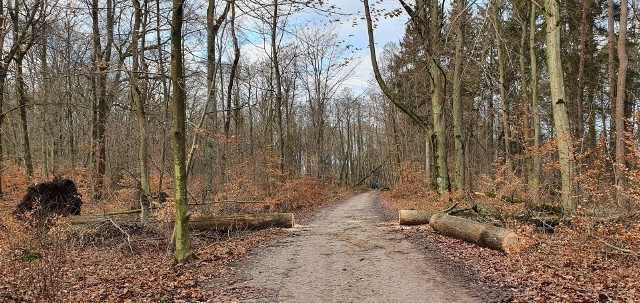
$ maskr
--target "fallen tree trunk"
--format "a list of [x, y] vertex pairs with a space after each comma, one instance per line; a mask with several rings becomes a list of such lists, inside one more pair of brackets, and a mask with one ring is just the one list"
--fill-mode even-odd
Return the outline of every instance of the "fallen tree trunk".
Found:
[[520, 238], [513, 231], [503, 228], [485, 224], [463, 218], [452, 216], [443, 213], [439, 213], [432, 216], [429, 221], [429, 225], [438, 233], [468, 242], [484, 247], [508, 253], [513, 253], [518, 251], [523, 248], [523, 243]]
[[134, 210], [132, 211], [127, 211], [115, 213], [95, 214], [72, 216], [65, 217], [66, 219], [71, 225], [77, 225], [92, 224], [110, 221], [119, 222], [134, 222], [140, 220], [138, 215], [139, 211]]
[[[266, 214], [253, 214], [243, 215], [217, 216], [197, 217], [189, 219], [189, 228], [197, 230], [222, 229], [259, 229], [273, 227], [280, 227], [289, 228], [294, 226], [294, 213], [268, 213]], [[112, 221], [117, 223], [120, 222], [136, 222], [140, 219], [134, 214], [124, 214], [110, 215], [107, 214], [103, 215], [94, 215], [72, 216], [66, 218], [73, 225], [79, 225], [94, 224]]]
[[197, 230], [222, 229], [260, 229], [272, 227], [277, 227], [290, 228], [294, 226], [294, 213], [268, 213], [266, 214], [234, 215], [228, 216], [197, 217], [189, 219], [189, 228]]
[[429, 220], [434, 214], [439, 213], [436, 211], [411, 210], [399, 210], [399, 225], [414, 225], [429, 224]]

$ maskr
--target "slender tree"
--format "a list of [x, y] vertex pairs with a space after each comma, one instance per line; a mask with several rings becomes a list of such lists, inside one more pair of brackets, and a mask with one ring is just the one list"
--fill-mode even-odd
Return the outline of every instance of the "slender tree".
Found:
[[462, 55], [462, 51], [464, 40], [465, 13], [466, 7], [466, 0], [456, 0], [456, 19], [455, 27], [456, 39], [454, 65], [453, 86], [453, 117], [454, 131], [455, 153], [455, 190], [464, 190], [465, 184], [465, 153], [464, 140], [462, 130], [462, 122], [463, 110], [461, 94]]
[[[614, 0], [607, 0], [607, 9], [608, 25], [607, 29], [608, 37], [607, 47], [608, 53], [608, 62], [607, 66], [608, 74], [608, 92], [609, 102], [611, 109], [611, 116], [614, 116], [616, 109], [616, 84], [615, 51], [615, 31], [614, 27], [615, 23], [614, 18]], [[613, 143], [613, 127], [610, 126], [610, 143]], [[611, 121], [611, 125], [615, 124]], [[607, 123], [604, 120], [603, 123]]]
[[94, 169], [93, 200], [99, 200], [103, 197], [104, 183], [104, 179], [106, 171], [106, 126], [111, 100], [108, 90], [108, 72], [111, 64], [113, 43], [114, 43], [115, 11], [115, 4], [114, 0], [106, 0], [106, 39], [103, 46], [102, 39], [103, 35], [100, 25], [100, 5], [98, 0], [92, 0], [91, 5], [93, 44], [93, 69], [96, 73], [95, 86], [95, 90], [94, 94], [96, 98], [93, 109], [93, 128], [92, 151], [94, 155]]
[[186, 157], [185, 145], [186, 137], [186, 98], [182, 40], [182, 33], [184, 10], [184, 0], [173, 0], [171, 28], [171, 77], [173, 89], [172, 103], [173, 115], [173, 145], [175, 196], [175, 206], [176, 210], [174, 231], [175, 243], [175, 253], [174, 258], [176, 262], [180, 263], [185, 262], [196, 256], [192, 251], [188, 228], [188, 222], [190, 215], [188, 203], [187, 188]]
[[530, 179], [531, 181], [530, 185], [533, 201], [537, 204], [540, 200], [540, 181], [542, 165], [542, 158], [540, 152], [541, 140], [540, 117], [540, 107], [538, 97], [538, 78], [537, 63], [538, 59], [536, 53], [535, 43], [536, 23], [537, 16], [536, 9], [536, 5], [532, 3], [530, 11], [529, 28], [529, 44], [530, 66], [531, 107], [533, 128], [533, 166]]
[[132, 65], [129, 77], [130, 82], [131, 98], [135, 107], [136, 114], [138, 122], [138, 129], [140, 137], [138, 155], [140, 179], [140, 195], [141, 219], [146, 221], [150, 206], [150, 192], [148, 160], [148, 145], [147, 122], [145, 92], [142, 91], [140, 83], [141, 66], [141, 60], [144, 60], [144, 42], [141, 46], [139, 41], [144, 41], [141, 37], [141, 30], [143, 18], [143, 11], [139, 0], [132, 0], [133, 10], [134, 8], [131, 49], [132, 59]]
[[560, 32], [561, 26], [559, 5], [556, 0], [545, 0], [546, 38], [546, 44], [547, 66], [550, 80], [551, 98], [553, 114], [554, 126], [556, 133], [557, 146], [560, 165], [561, 181], [561, 194], [563, 207], [566, 212], [571, 213], [577, 208], [572, 198], [573, 170], [573, 163], [572, 141], [567, 110], [567, 102], [565, 94], [564, 80], [561, 56]]
[[616, 174], [615, 178], [616, 188], [616, 198], [619, 204], [622, 202], [622, 187], [624, 178], [625, 156], [625, 137], [626, 133], [625, 126], [625, 114], [626, 86], [628, 65], [629, 61], [626, 48], [627, 25], [628, 11], [628, 0], [620, 0], [621, 7], [620, 16], [619, 31], [617, 47], [618, 62], [617, 89], [616, 95], [615, 118], [615, 152]]

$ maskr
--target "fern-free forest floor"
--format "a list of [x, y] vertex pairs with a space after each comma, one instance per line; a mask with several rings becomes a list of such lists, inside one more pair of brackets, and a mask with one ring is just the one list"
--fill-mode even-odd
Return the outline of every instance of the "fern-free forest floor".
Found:
[[290, 237], [280, 239], [268, 246], [257, 250], [250, 254], [247, 259], [235, 265], [228, 280], [212, 282], [211, 288], [222, 288], [222, 301], [237, 302], [476, 302], [501, 301], [506, 295], [499, 290], [492, 289], [475, 282], [474, 277], [460, 267], [448, 263], [438, 251], [409, 241], [403, 233], [399, 231], [395, 218], [390, 216], [379, 203], [379, 192], [371, 191], [354, 196], [320, 213], [304, 225], [298, 225], [293, 229]]

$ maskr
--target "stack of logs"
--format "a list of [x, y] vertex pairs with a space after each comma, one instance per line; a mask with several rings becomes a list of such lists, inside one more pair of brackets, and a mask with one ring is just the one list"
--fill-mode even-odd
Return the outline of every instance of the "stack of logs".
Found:
[[468, 242], [484, 247], [508, 253], [513, 253], [517, 252], [523, 248], [523, 240], [519, 236], [509, 229], [482, 223], [467, 219], [450, 215], [445, 212], [409, 210], [400, 210], [399, 215], [399, 221], [400, 225], [413, 225], [428, 224], [437, 232], [441, 234]]

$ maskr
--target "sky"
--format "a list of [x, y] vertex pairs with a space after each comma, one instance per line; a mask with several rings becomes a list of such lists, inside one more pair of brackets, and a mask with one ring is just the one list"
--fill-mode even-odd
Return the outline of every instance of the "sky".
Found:
[[[333, 19], [340, 19], [342, 22], [335, 22], [339, 35], [339, 40], [345, 40], [346, 45], [352, 45], [354, 50], [353, 56], [357, 65], [350, 77], [345, 83], [353, 90], [356, 95], [363, 92], [374, 79], [369, 53], [367, 32], [364, 17], [364, 7], [361, 0], [329, 0], [325, 6], [328, 7], [335, 4], [341, 14], [347, 14], [347, 16], [341, 15], [336, 15], [327, 17]], [[374, 31], [374, 35], [377, 53], [379, 55], [386, 44], [400, 41], [403, 35], [408, 18], [405, 13], [399, 17], [393, 18], [378, 18], [377, 26]], [[390, 11], [399, 7], [398, 2], [390, 0], [384, 1], [369, 0], [372, 8], [382, 9]]]
[[[338, 26], [339, 37], [355, 47], [354, 57], [359, 59], [358, 65], [350, 79], [346, 81], [356, 94], [363, 92], [367, 86], [374, 78], [368, 48], [368, 39], [365, 20], [360, 19], [364, 17], [364, 7], [361, 0], [330, 0], [327, 5], [336, 5], [342, 13], [354, 14], [349, 17], [344, 17], [346, 22], [341, 22]], [[400, 41], [404, 34], [406, 23], [408, 20], [407, 14], [403, 14], [399, 17], [393, 18], [378, 18], [377, 27], [374, 32], [377, 54], [381, 54], [382, 49], [387, 43]], [[398, 2], [389, 0], [385, 1], [381, 1], [371, 0], [369, 4], [378, 9], [392, 10], [399, 7]]]
[[[374, 82], [374, 78], [369, 55], [368, 39], [364, 17], [364, 7], [361, 0], [326, 0], [323, 6], [327, 11], [329, 7], [336, 6], [330, 10], [337, 13], [329, 13], [308, 9], [290, 16], [288, 22], [299, 27], [334, 27], [338, 34], [338, 41], [344, 41], [342, 45], [350, 45], [349, 49], [351, 52], [352, 62], [355, 66], [353, 71], [344, 83], [349, 88], [357, 95], [363, 92]], [[374, 31], [377, 53], [381, 54], [383, 46], [391, 42], [399, 42], [403, 35], [408, 17], [403, 13], [400, 17], [392, 18], [379, 17], [378, 21], [374, 21], [377, 26]], [[242, 53], [250, 57], [262, 57], [267, 55], [265, 48], [260, 39], [253, 39], [246, 37], [254, 42], [242, 45]], [[396, 0], [370, 0], [370, 8], [390, 11], [400, 7]]]

